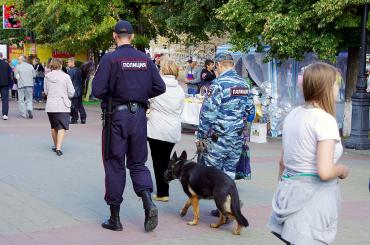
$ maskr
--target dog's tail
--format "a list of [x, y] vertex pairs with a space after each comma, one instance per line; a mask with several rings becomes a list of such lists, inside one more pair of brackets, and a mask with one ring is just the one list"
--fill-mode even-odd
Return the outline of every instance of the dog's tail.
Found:
[[249, 222], [248, 221], [243, 215], [241, 212], [240, 202], [238, 192], [235, 185], [235, 187], [230, 191], [231, 201], [231, 210], [237, 221], [239, 225], [241, 225], [245, 227], [247, 227], [249, 226]]

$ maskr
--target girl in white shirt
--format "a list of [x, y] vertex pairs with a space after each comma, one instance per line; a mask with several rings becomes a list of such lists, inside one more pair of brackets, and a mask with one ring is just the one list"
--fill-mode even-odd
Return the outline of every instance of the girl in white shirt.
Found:
[[341, 80], [338, 72], [334, 66], [319, 62], [308, 66], [303, 75], [303, 91], [306, 104], [291, 111], [284, 121], [283, 132], [283, 148], [280, 162], [279, 183], [272, 202], [273, 210], [269, 223], [269, 227], [273, 234], [288, 244], [334, 244], [341, 198], [337, 179], [345, 179], [348, 175], [348, 167], [337, 163], [343, 151], [338, 128], [335, 118], [335, 102]]
[[153, 162], [153, 166], [155, 174], [157, 190], [157, 194], [153, 196], [153, 200], [167, 202], [169, 199], [169, 186], [164, 179], [164, 172], [167, 170], [171, 152], [175, 144], [181, 140], [181, 114], [183, 110], [185, 95], [183, 90], [179, 85], [177, 79], [179, 71], [178, 72], [178, 67], [174, 61], [164, 57], [160, 60], [161, 65], [160, 70], [161, 75], [166, 85], [166, 92], [163, 94], [150, 100], [150, 111], [148, 115], [147, 134]]

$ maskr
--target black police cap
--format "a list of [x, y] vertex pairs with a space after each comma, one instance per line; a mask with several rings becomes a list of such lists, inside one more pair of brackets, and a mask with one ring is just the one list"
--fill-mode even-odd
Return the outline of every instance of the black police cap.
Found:
[[114, 31], [115, 32], [118, 34], [124, 34], [122, 33], [132, 34], [133, 32], [133, 28], [130, 22], [124, 20], [120, 20], [120, 22], [119, 20], [115, 26]]

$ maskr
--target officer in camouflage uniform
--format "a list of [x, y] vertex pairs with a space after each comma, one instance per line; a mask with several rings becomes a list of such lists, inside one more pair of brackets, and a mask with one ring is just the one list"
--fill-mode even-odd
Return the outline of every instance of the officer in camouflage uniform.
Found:
[[223, 171], [232, 178], [235, 179], [236, 166], [240, 158], [244, 139], [242, 134], [244, 127], [243, 117], [247, 117], [254, 110], [253, 100], [249, 93], [250, 88], [247, 82], [236, 73], [232, 56], [227, 53], [219, 53], [215, 59], [218, 76], [213, 82], [204, 101], [200, 115], [200, 121], [197, 136], [197, 140], [196, 144], [199, 149], [206, 149], [204, 156], [205, 164], [209, 166], [213, 166]]

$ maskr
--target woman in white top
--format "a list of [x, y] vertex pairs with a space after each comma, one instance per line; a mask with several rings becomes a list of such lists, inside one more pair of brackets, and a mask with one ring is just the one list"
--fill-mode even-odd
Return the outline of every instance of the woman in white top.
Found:
[[49, 65], [51, 72], [47, 73], [45, 77], [44, 93], [47, 95], [47, 99], [45, 111], [47, 112], [51, 126], [51, 133], [54, 145], [52, 149], [59, 157], [63, 154], [61, 150], [65, 135], [65, 131], [69, 129], [69, 125], [71, 108], [71, 102], [70, 98], [72, 98], [75, 92], [70, 76], [62, 71], [62, 60], [53, 58]]
[[178, 67], [174, 61], [166, 58], [162, 58], [161, 61], [160, 73], [166, 85], [166, 92], [163, 94], [150, 100], [150, 111], [148, 115], [147, 134], [152, 157], [157, 189], [157, 195], [152, 196], [154, 200], [167, 202], [169, 199], [169, 185], [164, 180], [164, 172], [167, 170], [171, 152], [175, 144], [181, 140], [181, 115], [184, 105], [184, 101], [185, 95], [183, 90], [179, 85], [176, 79], [178, 75]]
[[280, 162], [279, 183], [272, 202], [273, 211], [269, 223], [272, 233], [288, 244], [297, 244], [301, 245], [310, 244], [333, 244], [337, 230], [338, 214], [341, 200], [338, 179], [345, 179], [348, 175], [348, 167], [337, 163], [343, 151], [338, 128], [335, 117], [335, 102], [341, 80], [338, 72], [333, 66], [320, 62], [308, 66], [303, 75], [303, 91], [306, 104], [291, 111], [284, 121], [283, 132], [283, 149]]

